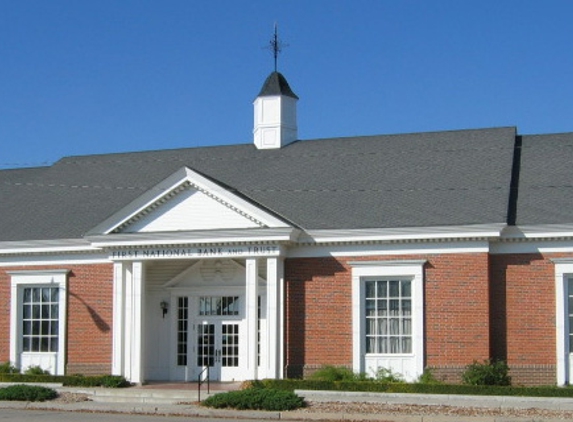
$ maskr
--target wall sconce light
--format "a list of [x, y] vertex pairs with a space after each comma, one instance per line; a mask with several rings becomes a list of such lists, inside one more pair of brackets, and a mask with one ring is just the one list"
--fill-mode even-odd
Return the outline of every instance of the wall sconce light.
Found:
[[160, 302], [160, 307], [162, 311], [162, 315], [164, 319], [166, 314], [167, 314], [169, 306], [169, 303], [166, 301], [164, 300]]

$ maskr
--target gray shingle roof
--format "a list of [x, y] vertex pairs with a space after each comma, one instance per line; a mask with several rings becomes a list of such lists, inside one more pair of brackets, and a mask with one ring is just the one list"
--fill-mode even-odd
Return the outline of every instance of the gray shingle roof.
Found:
[[[182, 167], [188, 167], [226, 186], [261, 207], [304, 229], [352, 229], [412, 227], [499, 223], [506, 222], [516, 133], [514, 128], [486, 129], [298, 141], [278, 150], [258, 150], [252, 144], [74, 157], [64, 158], [50, 167], [0, 171], [0, 241], [78, 238]], [[562, 160], [555, 149], [539, 146], [544, 139], [555, 139], [548, 135], [544, 137], [525, 137], [522, 174], [530, 185], [564, 183], [554, 177], [565, 177], [564, 168], [540, 175], [544, 160]], [[541, 212], [520, 210], [535, 204], [535, 199], [528, 200], [526, 195], [519, 195], [518, 218], [540, 223], [545, 215]], [[564, 211], [550, 214], [550, 222], [571, 221]], [[573, 135], [556, 136], [554, 143], [564, 145], [571, 142]], [[540, 154], [542, 160], [535, 164], [535, 157]], [[545, 195], [552, 195], [553, 189], [546, 189]], [[568, 195], [569, 209], [573, 202]]]
[[564, 134], [522, 136], [522, 145], [520, 175], [520, 183], [517, 204], [517, 225], [557, 224], [573, 223], [573, 132]]

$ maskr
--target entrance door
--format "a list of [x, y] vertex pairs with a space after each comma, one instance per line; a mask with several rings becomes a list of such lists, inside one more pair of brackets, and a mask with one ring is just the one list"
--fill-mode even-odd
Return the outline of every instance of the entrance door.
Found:
[[201, 373], [203, 378], [207, 377], [205, 368], [209, 367], [209, 377], [211, 380], [230, 381], [240, 378], [240, 321], [207, 321], [196, 324], [196, 363], [198, 373]]

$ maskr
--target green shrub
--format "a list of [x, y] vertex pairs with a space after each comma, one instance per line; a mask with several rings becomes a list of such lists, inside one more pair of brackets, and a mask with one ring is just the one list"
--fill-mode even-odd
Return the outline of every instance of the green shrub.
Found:
[[50, 372], [47, 370], [45, 370], [39, 366], [35, 365], [37, 366], [31, 366], [27, 368], [24, 372], [24, 374], [29, 375], [50, 375]]
[[312, 380], [329, 381], [350, 381], [355, 380], [360, 377], [355, 374], [352, 370], [344, 367], [337, 367], [330, 365], [325, 365], [310, 375], [308, 379]]
[[462, 375], [463, 384], [474, 385], [499, 386], [507, 386], [511, 385], [511, 378], [508, 374], [509, 368], [506, 362], [502, 360], [496, 360], [494, 361], [486, 360], [481, 363], [476, 361], [469, 365], [468, 365]]
[[0, 389], [0, 400], [13, 401], [44, 401], [53, 399], [57, 397], [57, 393], [54, 389], [39, 386], [23, 385], [14, 385]]
[[100, 386], [108, 388], [120, 388], [127, 387], [131, 385], [124, 377], [120, 376], [109, 375], [105, 375], [100, 377]]
[[270, 388], [288, 391], [303, 390], [345, 391], [360, 392], [397, 393], [464, 395], [476, 395], [489, 396], [493, 395], [504, 396], [543, 397], [566, 397], [573, 398], [573, 387], [560, 387], [554, 386], [534, 387], [492, 386], [434, 383], [384, 383], [368, 381], [338, 381], [334, 382], [315, 380], [288, 379], [276, 380], [265, 379], [261, 381], [265, 388]]
[[85, 387], [95, 387], [118, 388], [123, 388], [132, 385], [122, 376], [109, 375], [97, 376], [70, 375], [72, 376], [68, 376], [58, 377], [64, 386]]
[[248, 389], [233, 391], [217, 394], [206, 399], [201, 404], [208, 407], [219, 408], [231, 408], [241, 410], [255, 410], [284, 411], [296, 409], [304, 406], [305, 404], [303, 399], [290, 391], [261, 388], [248, 388]]
[[0, 372], [0, 382], [23, 383], [60, 383], [65, 386], [82, 387], [97, 387], [118, 388], [127, 387], [131, 385], [124, 377], [111, 375], [97, 376], [67, 375], [63, 376], [51, 375], [33, 375], [17, 373], [4, 373]]
[[0, 364], [0, 374], [12, 374], [17, 373], [20, 371], [18, 369], [9, 362], [5, 362]]
[[420, 376], [417, 381], [417, 383], [422, 384], [441, 384], [442, 382], [435, 378], [435, 377], [429, 368], [425, 368], [423, 372]]
[[390, 369], [384, 368], [378, 368], [375, 378], [376, 381], [384, 383], [404, 383], [405, 381], [402, 376], [402, 375], [394, 372]]

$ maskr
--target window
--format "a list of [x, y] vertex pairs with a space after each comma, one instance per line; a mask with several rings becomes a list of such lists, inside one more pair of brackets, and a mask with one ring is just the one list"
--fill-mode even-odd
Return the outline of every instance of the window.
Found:
[[424, 359], [424, 341], [423, 328], [424, 324], [423, 291], [424, 260], [402, 260], [398, 261], [358, 261], [349, 263], [352, 267], [353, 351], [353, 372], [366, 373], [374, 377], [380, 368], [386, 368], [402, 375], [406, 381], [414, 381], [422, 374]]
[[572, 383], [573, 377], [573, 258], [555, 258], [551, 259], [555, 266], [555, 287], [556, 323], [557, 381], [557, 385], [567, 385]]
[[177, 366], [187, 366], [188, 339], [189, 310], [189, 301], [188, 297], [178, 297], [178, 311], [177, 334]]
[[63, 375], [65, 370], [66, 319], [67, 295], [67, 278], [68, 270], [40, 270], [38, 271], [17, 271], [9, 272], [11, 279], [10, 330], [10, 361], [22, 370], [26, 369], [31, 366], [38, 366], [56, 375]]
[[412, 353], [412, 310], [411, 281], [395, 279], [365, 279], [365, 321], [366, 353]]
[[22, 310], [22, 352], [57, 352], [59, 347], [59, 288], [49, 287], [27, 287], [23, 289]]
[[204, 316], [228, 316], [239, 315], [239, 296], [230, 296], [218, 297], [210, 296], [208, 297], [200, 297], [199, 304], [199, 315]]

